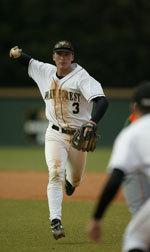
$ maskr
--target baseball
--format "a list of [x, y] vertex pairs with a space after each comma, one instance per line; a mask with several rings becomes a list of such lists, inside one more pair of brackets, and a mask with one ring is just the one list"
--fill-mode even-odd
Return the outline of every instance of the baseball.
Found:
[[18, 48], [18, 46], [14, 47], [10, 50], [10, 57], [16, 58], [20, 57], [21, 53], [22, 50]]

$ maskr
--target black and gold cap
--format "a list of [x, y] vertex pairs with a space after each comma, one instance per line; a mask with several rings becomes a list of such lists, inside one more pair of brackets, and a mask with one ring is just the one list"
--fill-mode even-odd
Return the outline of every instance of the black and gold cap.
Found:
[[70, 52], [74, 53], [74, 49], [71, 43], [72, 42], [70, 42], [66, 40], [61, 40], [63, 41], [58, 41], [55, 45], [53, 49], [53, 52]]

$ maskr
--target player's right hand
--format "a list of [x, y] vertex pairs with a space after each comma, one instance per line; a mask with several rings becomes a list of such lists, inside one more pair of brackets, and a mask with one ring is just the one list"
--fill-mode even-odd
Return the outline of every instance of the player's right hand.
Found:
[[21, 55], [22, 51], [23, 50], [18, 47], [18, 46], [14, 46], [16, 47], [11, 48], [9, 54], [10, 58], [19, 58]]
[[89, 238], [94, 241], [98, 243], [99, 242], [101, 241], [101, 221], [99, 220], [91, 219], [89, 222], [87, 229], [87, 233]]

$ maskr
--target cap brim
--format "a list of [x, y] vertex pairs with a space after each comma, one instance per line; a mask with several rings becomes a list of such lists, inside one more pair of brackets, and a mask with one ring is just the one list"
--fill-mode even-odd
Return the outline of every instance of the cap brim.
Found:
[[66, 52], [73, 53], [73, 51], [69, 49], [61, 48], [59, 49], [54, 49], [53, 52]]

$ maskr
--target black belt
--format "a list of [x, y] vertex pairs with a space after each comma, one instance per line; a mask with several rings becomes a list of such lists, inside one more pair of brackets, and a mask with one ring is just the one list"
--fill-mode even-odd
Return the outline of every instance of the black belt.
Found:
[[53, 124], [52, 127], [54, 130], [60, 131], [65, 134], [73, 135], [75, 133], [76, 129], [66, 128], [60, 128], [57, 126]]

